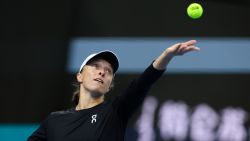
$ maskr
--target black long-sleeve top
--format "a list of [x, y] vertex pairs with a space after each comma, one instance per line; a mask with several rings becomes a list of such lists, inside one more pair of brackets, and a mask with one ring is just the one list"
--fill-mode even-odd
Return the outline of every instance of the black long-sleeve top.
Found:
[[98, 105], [88, 109], [77, 111], [74, 108], [63, 111], [54, 112], [49, 115], [43, 122], [40, 126], [28, 139], [28, 141], [124, 141], [125, 130], [127, 125], [128, 120], [134, 112], [142, 103], [147, 93], [151, 86], [162, 74], [164, 70], [160, 71], [155, 69], [152, 64], [138, 77], [138, 78], [132, 81], [125, 91], [118, 95], [112, 100], [104, 102]]

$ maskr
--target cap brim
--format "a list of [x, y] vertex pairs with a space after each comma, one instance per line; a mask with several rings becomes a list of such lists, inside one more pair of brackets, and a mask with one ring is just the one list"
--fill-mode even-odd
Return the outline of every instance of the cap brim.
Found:
[[118, 70], [119, 66], [119, 62], [117, 57], [113, 52], [107, 51], [103, 51], [96, 54], [96, 55], [92, 57], [89, 61], [93, 59], [100, 58], [105, 60], [111, 64], [113, 68], [113, 71], [114, 73]]
[[113, 51], [106, 50], [104, 51], [103, 51], [89, 55], [84, 61], [81, 66], [79, 70], [80, 73], [82, 69], [89, 61], [90, 61], [94, 59], [100, 58], [105, 60], [110, 63], [113, 68], [113, 73], [116, 73], [117, 69], [118, 71], [119, 66], [119, 62], [118, 58], [115, 53], [111, 52]]

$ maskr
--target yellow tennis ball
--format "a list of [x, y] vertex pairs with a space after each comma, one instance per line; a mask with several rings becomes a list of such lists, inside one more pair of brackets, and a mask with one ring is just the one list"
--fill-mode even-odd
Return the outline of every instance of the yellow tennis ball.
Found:
[[198, 3], [193, 3], [189, 5], [187, 9], [187, 12], [188, 16], [192, 18], [193, 19], [197, 19], [201, 17], [203, 13], [203, 9], [201, 5]]

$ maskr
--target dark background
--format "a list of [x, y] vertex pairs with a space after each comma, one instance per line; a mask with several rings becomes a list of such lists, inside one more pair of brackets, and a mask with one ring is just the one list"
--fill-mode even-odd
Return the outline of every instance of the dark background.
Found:
[[[99, 1], [95, 0], [85, 1], [71, 1], [53, 0], [33, 1], [3, 0], [0, 4], [1, 15], [0, 62], [0, 123], [20, 123], [41, 122], [50, 112], [71, 107], [71, 98], [73, 87], [74, 75], [66, 71], [66, 64], [70, 41], [75, 37], [175, 37], [250, 37], [250, 6], [248, 1], [224, 1], [202, 0], [201, 3], [204, 9], [204, 13], [203, 17], [197, 20], [190, 19], [186, 14], [186, 8], [190, 3], [196, 1], [178, 0], [160, 0], [156, 1], [144, 0], [113, 0]], [[167, 91], [169, 95], [161, 95], [163, 99], [180, 99], [184, 100], [191, 105], [195, 105], [201, 101], [209, 103], [218, 110], [228, 105], [237, 106], [241, 106], [250, 112], [249, 97], [250, 91], [248, 87], [250, 80], [250, 73], [238, 74], [178, 74], [164, 75], [156, 85], [150, 94], [160, 95], [162, 92], [166, 83], [169, 87]], [[118, 74], [116, 77], [116, 86], [111, 95], [124, 88], [127, 83], [139, 74]], [[178, 81], [187, 82], [184, 89], [178, 89], [179, 85]], [[192, 85], [197, 85], [196, 89], [190, 89]]]

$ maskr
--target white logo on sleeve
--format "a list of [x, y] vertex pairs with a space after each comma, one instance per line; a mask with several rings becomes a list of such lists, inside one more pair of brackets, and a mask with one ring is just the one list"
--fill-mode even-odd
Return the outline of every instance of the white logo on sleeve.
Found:
[[93, 114], [95, 115], [92, 115], [92, 118], [91, 123], [92, 123], [96, 122], [97, 114]]

